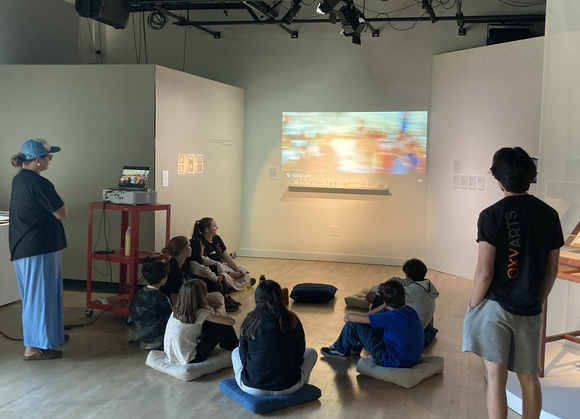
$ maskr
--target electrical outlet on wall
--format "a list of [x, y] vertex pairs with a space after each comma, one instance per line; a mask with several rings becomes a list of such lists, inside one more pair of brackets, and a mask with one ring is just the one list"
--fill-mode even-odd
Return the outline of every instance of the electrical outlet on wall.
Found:
[[330, 226], [330, 235], [333, 236], [339, 236], [339, 226]]

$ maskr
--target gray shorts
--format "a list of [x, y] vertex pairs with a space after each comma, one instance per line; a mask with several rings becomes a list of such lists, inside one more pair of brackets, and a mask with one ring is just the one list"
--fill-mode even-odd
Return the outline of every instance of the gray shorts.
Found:
[[497, 302], [485, 299], [475, 308], [468, 307], [464, 322], [463, 335], [463, 352], [472, 352], [484, 359], [496, 364], [507, 365], [509, 370], [524, 375], [537, 375], [540, 371], [540, 353], [542, 318], [541, 314], [533, 316], [518, 316], [505, 311]]

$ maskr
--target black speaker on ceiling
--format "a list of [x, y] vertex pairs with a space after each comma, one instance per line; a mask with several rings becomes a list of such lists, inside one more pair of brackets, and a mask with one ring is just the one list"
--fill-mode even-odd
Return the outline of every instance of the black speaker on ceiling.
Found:
[[519, 40], [526, 39], [533, 37], [532, 27], [526, 26], [519, 26], [515, 27], [507, 26], [501, 26], [495, 27], [489, 26], [488, 28], [487, 45], [497, 44], [507, 42]]
[[90, 18], [113, 27], [116, 29], [123, 29], [126, 27], [130, 13], [130, 6], [128, 0], [75, 0], [75, 8], [81, 17]]

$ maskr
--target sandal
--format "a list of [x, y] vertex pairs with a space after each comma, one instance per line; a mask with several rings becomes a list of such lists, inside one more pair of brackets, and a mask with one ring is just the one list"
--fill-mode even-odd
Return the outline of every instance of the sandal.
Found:
[[256, 282], [256, 279], [252, 277], [250, 283], [251, 286], [254, 286]]
[[24, 361], [43, 360], [54, 359], [58, 358], [62, 356], [62, 351], [58, 350], [49, 349], [41, 350], [43, 349], [39, 349], [33, 354], [28, 356], [24, 356]]

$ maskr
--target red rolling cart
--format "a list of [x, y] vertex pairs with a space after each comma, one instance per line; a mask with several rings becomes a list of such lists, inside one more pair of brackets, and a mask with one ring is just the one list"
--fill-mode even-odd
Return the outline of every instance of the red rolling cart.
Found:
[[[93, 309], [102, 310], [129, 316], [129, 306], [132, 299], [138, 291], [138, 265], [143, 263], [147, 257], [159, 255], [158, 253], [138, 249], [139, 241], [140, 214], [145, 212], [166, 211], [166, 225], [165, 244], [170, 240], [170, 220], [171, 206], [168, 204], [126, 205], [97, 202], [89, 203], [88, 232], [87, 275], [86, 301], [87, 309], [84, 313], [90, 317], [93, 313]], [[121, 212], [120, 247], [107, 254], [93, 252], [93, 213], [95, 209]], [[107, 297], [105, 301], [92, 299], [92, 277], [94, 260], [100, 260], [120, 264], [118, 290], [116, 295]], [[125, 233], [128, 226], [131, 226], [130, 256], [125, 256]]]

